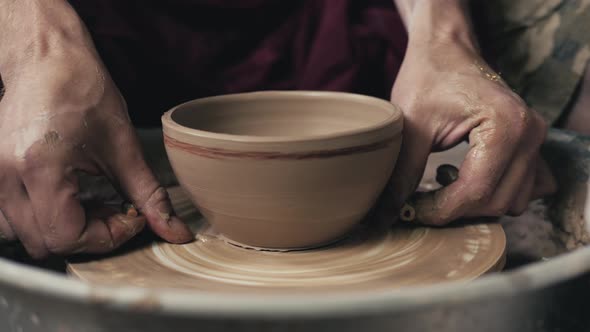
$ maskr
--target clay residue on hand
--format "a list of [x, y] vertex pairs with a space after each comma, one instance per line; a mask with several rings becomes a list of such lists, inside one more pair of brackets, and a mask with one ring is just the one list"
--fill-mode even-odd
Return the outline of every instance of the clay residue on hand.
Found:
[[488, 79], [495, 82], [503, 82], [500, 73], [497, 73], [492, 70], [488, 67], [477, 62], [476, 61], [475, 65], [482, 74]]
[[161, 211], [158, 211], [158, 213], [160, 217], [161, 218], [165, 221], [167, 222], [169, 221], [171, 217], [170, 213]]
[[50, 146], [51, 147], [58, 145], [58, 144], [61, 140], [61, 138], [58, 132], [54, 130], [52, 130], [45, 133], [44, 138], [44, 142], [45, 144]]
[[128, 234], [133, 235], [137, 234], [138, 233], [143, 229], [144, 225], [144, 223], [138, 223], [136, 218], [129, 217], [127, 216], [117, 215], [116, 214], [115, 219], [125, 226], [126, 229]]

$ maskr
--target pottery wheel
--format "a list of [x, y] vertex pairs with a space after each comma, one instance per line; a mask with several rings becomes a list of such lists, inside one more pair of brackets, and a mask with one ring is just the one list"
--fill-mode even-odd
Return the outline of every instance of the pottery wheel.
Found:
[[196, 230], [196, 241], [183, 245], [176, 245], [160, 242], [153, 242], [139, 248], [107, 257], [69, 263], [68, 270], [72, 275], [89, 282], [150, 287], [183, 288], [235, 292], [260, 292], [281, 290], [295, 293], [304, 289], [339, 290], [361, 290], [393, 288], [458, 280], [470, 280], [488, 272], [500, 270], [503, 266], [506, 240], [502, 227], [498, 224], [488, 223], [461, 225], [445, 228], [435, 228], [396, 226], [388, 231], [376, 232], [361, 228], [347, 238], [330, 246], [311, 250], [284, 252], [260, 251], [238, 247], [227, 243], [212, 231], [180, 188], [171, 188], [169, 192], [177, 213]]

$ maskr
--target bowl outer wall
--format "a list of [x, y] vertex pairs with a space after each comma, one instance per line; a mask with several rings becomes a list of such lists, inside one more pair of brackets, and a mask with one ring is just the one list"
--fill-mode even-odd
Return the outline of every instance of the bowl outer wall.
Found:
[[[369, 104], [388, 108], [392, 116], [374, 126], [345, 133], [305, 139], [257, 137], [218, 134], [194, 130], [175, 124], [171, 116], [173, 110], [163, 117], [166, 150], [173, 169], [181, 185], [208, 220], [219, 231], [232, 240], [250, 246], [270, 248], [297, 248], [321, 245], [341, 237], [353, 228], [366, 214], [375, 202], [391, 174], [399, 152], [403, 122], [399, 109], [387, 102], [369, 97], [336, 93], [311, 93], [312, 97], [317, 95], [321, 97], [336, 95], [342, 98], [367, 99]], [[214, 97], [220, 99], [268, 96], [267, 92]], [[189, 105], [198, 109], [198, 100]], [[278, 93], [280, 99], [284, 95], [294, 95], [290, 93]]]
[[172, 167], [181, 185], [208, 220], [216, 229], [235, 242], [257, 247], [274, 248], [297, 248], [321, 245], [339, 238], [352, 229], [366, 214], [376, 201], [392, 173], [400, 148], [400, 140], [395, 140], [385, 147], [371, 152], [361, 152], [349, 155], [299, 160], [260, 160], [256, 159], [212, 158], [196, 155], [168, 146], [166, 148]]

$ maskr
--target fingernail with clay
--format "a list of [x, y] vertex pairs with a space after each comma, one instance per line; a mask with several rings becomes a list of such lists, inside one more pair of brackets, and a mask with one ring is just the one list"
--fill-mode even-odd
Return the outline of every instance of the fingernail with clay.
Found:
[[194, 240], [194, 236], [187, 225], [180, 220], [175, 214], [172, 208], [167, 192], [162, 188], [155, 191], [140, 210], [140, 212], [146, 216], [152, 230], [163, 239], [169, 242], [178, 244], [181, 243], [186, 243]]
[[128, 202], [123, 202], [122, 205], [122, 212], [126, 215], [130, 217], [136, 217], [140, 214], [139, 213], [137, 209], [132, 203]]
[[172, 213], [166, 210], [159, 209], [156, 211], [159, 220], [159, 224], [168, 229], [159, 233], [166, 241], [179, 244], [182, 243], [186, 243], [194, 240], [194, 235], [188, 226], [176, 216]]
[[169, 223], [171, 218], [169, 213], [167, 212], [158, 211], [158, 213], [161, 219], [162, 219], [168, 223]]
[[173, 243], [177, 243], [177, 244], [190, 242], [194, 240], [194, 235], [188, 226], [177, 217], [176, 216], [172, 216], [168, 213], [164, 213], [160, 212], [160, 215], [170, 229], [172, 237], [168, 238], [167, 240]]
[[145, 226], [146, 221], [145, 217], [140, 216], [140, 217], [135, 216], [135, 217], [127, 215], [117, 215], [116, 220], [123, 224], [127, 230], [126, 232], [129, 236], [133, 236], [140, 232]]

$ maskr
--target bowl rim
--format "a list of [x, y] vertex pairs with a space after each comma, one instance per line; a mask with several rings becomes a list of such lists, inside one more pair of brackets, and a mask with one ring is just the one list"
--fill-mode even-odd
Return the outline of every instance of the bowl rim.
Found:
[[[164, 131], [169, 130], [196, 138], [204, 138], [225, 141], [245, 143], [281, 143], [310, 142], [355, 136], [367, 133], [381, 131], [394, 124], [395, 131], [391, 131], [391, 136], [399, 135], [403, 127], [403, 114], [399, 106], [385, 100], [366, 95], [344, 92], [301, 90], [266, 90], [261, 91], [226, 94], [194, 99], [175, 106], [163, 114], [161, 119]], [[176, 122], [172, 117], [175, 111], [187, 106], [214, 101], [225, 100], [242, 100], [280, 98], [288, 97], [325, 98], [337, 98], [370, 104], [388, 111], [390, 115], [383, 120], [367, 126], [332, 133], [306, 136], [261, 136], [218, 133], [189, 127]]]

